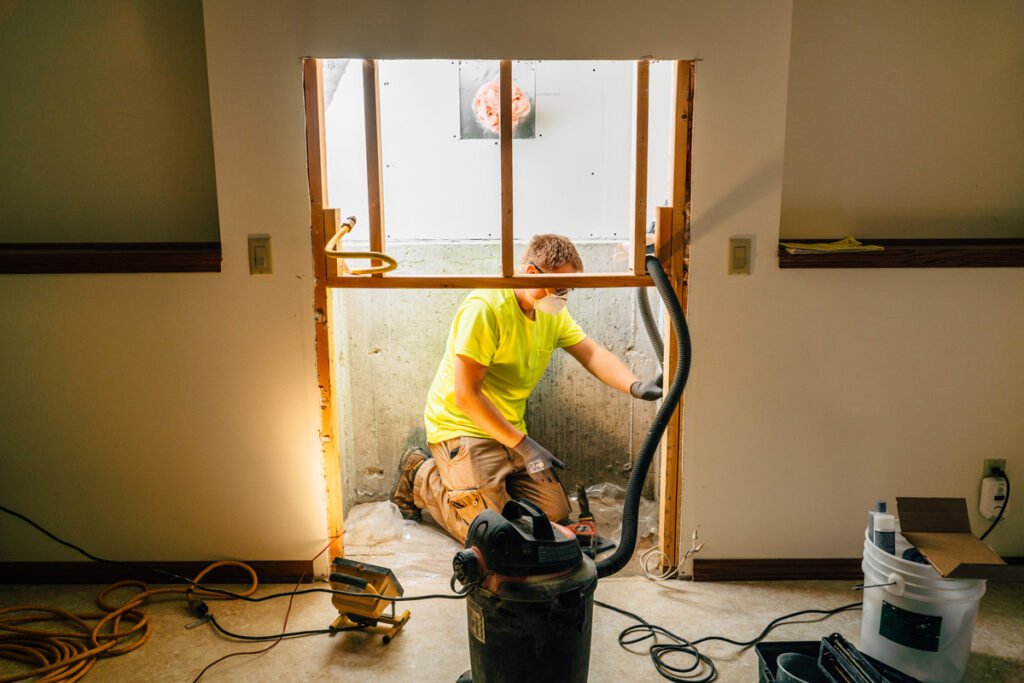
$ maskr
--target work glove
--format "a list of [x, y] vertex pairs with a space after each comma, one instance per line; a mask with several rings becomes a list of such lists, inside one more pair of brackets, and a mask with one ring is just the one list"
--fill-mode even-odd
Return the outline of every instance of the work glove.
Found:
[[630, 388], [631, 395], [636, 398], [648, 401], [653, 401], [661, 398], [663, 394], [662, 386], [663, 382], [663, 373], [659, 372], [655, 379], [648, 382], [644, 382], [640, 380], [633, 383]]
[[534, 481], [550, 481], [550, 476], [546, 473], [553, 467], [564, 469], [566, 465], [533, 439], [525, 435], [523, 439], [513, 450], [522, 457], [524, 462], [526, 471]]

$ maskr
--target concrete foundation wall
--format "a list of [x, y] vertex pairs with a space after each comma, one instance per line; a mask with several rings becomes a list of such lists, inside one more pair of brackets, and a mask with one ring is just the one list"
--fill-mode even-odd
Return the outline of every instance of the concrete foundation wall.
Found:
[[[337, 358], [338, 397], [346, 506], [386, 498], [393, 486], [398, 460], [408, 446], [426, 446], [422, 414], [427, 393], [443, 353], [452, 317], [466, 291], [428, 290], [337, 290], [334, 295], [335, 342]], [[566, 353], [556, 351], [547, 372], [528, 403], [526, 420], [531, 435], [570, 465], [562, 480], [568, 486], [609, 481], [625, 485], [631, 464], [654, 415], [656, 405], [632, 399], [599, 383]], [[634, 289], [579, 289], [570, 295], [569, 310], [588, 335], [618, 355], [641, 378], [653, 377], [657, 366], [636, 306]], [[408, 272], [439, 271], [471, 273], [494, 271], [498, 262], [498, 243], [484, 242], [389, 243], [388, 250]], [[577, 244], [588, 270], [613, 270], [618, 243], [598, 242]], [[661, 315], [656, 293], [649, 292], [657, 316]]]

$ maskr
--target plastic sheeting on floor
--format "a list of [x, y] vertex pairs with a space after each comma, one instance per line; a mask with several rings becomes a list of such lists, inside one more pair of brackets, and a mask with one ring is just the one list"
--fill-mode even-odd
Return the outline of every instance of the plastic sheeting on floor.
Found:
[[345, 519], [345, 554], [347, 558], [387, 567], [393, 570], [400, 580], [421, 577], [449, 577], [452, 573], [452, 557], [463, 546], [449, 536], [424, 515], [425, 522], [404, 521], [397, 507], [388, 501], [357, 505], [351, 509]]
[[[355, 505], [345, 517], [345, 556], [351, 559], [387, 567], [393, 570], [399, 578], [450, 576], [452, 571], [452, 557], [463, 546], [453, 539], [425, 514], [423, 523], [403, 520], [397, 507], [388, 501]], [[586, 488], [591, 511], [596, 520], [599, 534], [616, 542], [621, 535], [622, 505], [625, 493], [623, 488], [611, 483], [602, 483]], [[657, 543], [658, 509], [654, 501], [641, 499], [638, 530], [639, 548], [645, 548]], [[578, 514], [577, 497], [573, 493], [570, 497], [574, 519]]]
[[[601, 536], [617, 541], [621, 537], [622, 523], [622, 507], [625, 496], [625, 488], [608, 482], [587, 487], [586, 491], [590, 509], [596, 521], [598, 532]], [[656, 544], [658, 531], [659, 511], [656, 502], [645, 498], [641, 498], [638, 520], [638, 539], [649, 541], [645, 545]], [[579, 515], [577, 496], [573, 493], [569, 495], [574, 519]]]

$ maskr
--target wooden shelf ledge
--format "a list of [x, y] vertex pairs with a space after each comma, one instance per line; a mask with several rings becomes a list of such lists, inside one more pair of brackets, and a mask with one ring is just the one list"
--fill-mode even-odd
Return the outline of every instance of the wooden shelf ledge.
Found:
[[190, 242], [182, 243], [0, 243], [0, 273], [9, 274], [125, 273], [217, 272], [221, 270], [221, 246], [219, 242]]
[[[934, 239], [858, 239], [865, 244], [885, 246], [884, 251], [855, 252], [839, 252], [815, 254], [790, 254], [780, 243], [778, 250], [779, 268], [936, 268], [959, 267], [1024, 267], [1024, 238]], [[814, 239], [785, 239], [786, 242], [810, 243], [831, 241], [830, 237]]]

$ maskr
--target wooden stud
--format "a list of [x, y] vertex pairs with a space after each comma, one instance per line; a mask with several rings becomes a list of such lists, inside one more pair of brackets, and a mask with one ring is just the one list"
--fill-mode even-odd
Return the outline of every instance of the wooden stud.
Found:
[[[690, 166], [691, 160], [693, 86], [694, 64], [689, 61], [678, 61], [675, 68], [670, 178], [672, 197], [672, 208], [664, 211], [659, 209], [656, 251], [685, 312], [687, 308], [687, 291], [686, 278], [689, 248]], [[662, 568], [666, 570], [678, 568], [683, 560], [680, 544], [682, 524], [681, 494], [682, 486], [682, 432], [684, 403], [682, 399], [671, 417], [662, 441], [659, 517], [659, 549], [662, 553]], [[664, 375], [667, 382], [674, 374], [678, 363], [676, 336], [666, 314], [664, 319], [665, 335]]]
[[[667, 570], [678, 566], [680, 561], [681, 511], [681, 460], [679, 432], [680, 424], [680, 410], [676, 409], [671, 416], [661, 443], [659, 493], [659, 548], [662, 553], [662, 568]], [[656, 218], [656, 237], [655, 252], [663, 266], [671, 263], [673, 207], [658, 207]], [[670, 382], [675, 373], [678, 364], [677, 337], [666, 313], [663, 319], [665, 332], [663, 365], [665, 382]], [[678, 290], [669, 270], [665, 267], [666, 272], [677, 294]]]
[[689, 230], [690, 222], [690, 197], [692, 138], [692, 113], [694, 92], [695, 61], [678, 61], [675, 68], [673, 92], [673, 124], [671, 128], [671, 144], [672, 156], [670, 174], [671, 205], [673, 209], [672, 231], [674, 236], [678, 236], [681, 247], [673, 249], [673, 259], [670, 268], [682, 270], [679, 276], [685, 285], [688, 279], [690, 240]]
[[[369, 234], [370, 251], [383, 252], [385, 239], [384, 226], [382, 144], [380, 118], [379, 73], [377, 61], [372, 59], [363, 60], [363, 84], [366, 158], [367, 178]], [[379, 266], [382, 262], [373, 258], [370, 266]]]
[[499, 72], [500, 118], [499, 126], [501, 177], [501, 253], [502, 275], [509, 278], [515, 273], [514, 257], [513, 191], [512, 128], [512, 65], [510, 60], [501, 60]]
[[639, 275], [646, 274], [645, 256], [646, 251], [647, 199], [647, 180], [649, 133], [649, 61], [641, 60], [635, 63], [634, 88], [633, 134], [633, 160], [631, 184], [631, 216], [632, 226], [630, 246], [632, 272]]
[[327, 512], [327, 531], [331, 542], [329, 553], [332, 558], [343, 555], [343, 515], [340, 454], [338, 446], [332, 357], [333, 349], [327, 292], [328, 270], [323, 250], [326, 243], [325, 230], [325, 213], [327, 178], [325, 145], [322, 64], [318, 59], [304, 59], [303, 66], [307, 140], [307, 161], [310, 195], [312, 252], [314, 276], [314, 325], [317, 378], [320, 401], [320, 440], [326, 484]]
[[650, 276], [640, 276], [624, 273], [570, 273], [564, 274], [523, 275], [506, 276], [482, 274], [447, 275], [396, 275], [388, 274], [378, 278], [363, 276], [329, 276], [327, 282], [328, 287], [364, 289], [452, 289], [497, 288], [600, 288], [623, 287], [649, 287], [654, 285]]
[[[323, 209], [323, 222], [324, 244], [326, 246], [338, 231], [341, 223], [340, 209], [331, 208]], [[342, 259], [325, 256], [327, 265], [325, 273], [328, 279], [333, 276], [344, 275]]]

